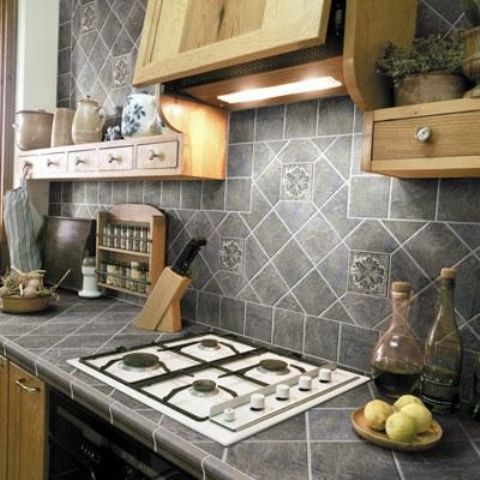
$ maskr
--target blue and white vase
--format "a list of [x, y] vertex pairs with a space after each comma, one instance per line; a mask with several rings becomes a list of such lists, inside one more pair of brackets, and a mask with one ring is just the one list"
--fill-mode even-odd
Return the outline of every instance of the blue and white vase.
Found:
[[121, 132], [124, 137], [138, 137], [155, 135], [163, 133], [163, 126], [157, 108], [156, 96], [141, 92], [134, 92], [128, 96], [122, 112]]

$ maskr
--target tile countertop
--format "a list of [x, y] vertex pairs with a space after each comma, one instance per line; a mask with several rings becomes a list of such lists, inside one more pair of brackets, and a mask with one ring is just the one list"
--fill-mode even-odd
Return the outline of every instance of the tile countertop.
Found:
[[[35, 315], [15, 316], [0, 313], [0, 352], [53, 386], [131, 435], [163, 456], [191, 465], [199, 478], [279, 480], [334, 480], [382, 480], [386, 478], [404, 480], [448, 480], [456, 478], [464, 480], [478, 480], [480, 469], [480, 424], [461, 414], [438, 419], [444, 429], [444, 440], [430, 451], [414, 454], [388, 451], [365, 442], [357, 437], [351, 429], [349, 418], [352, 409], [372, 398], [374, 393], [373, 384], [365, 385], [232, 446], [225, 448], [203, 436], [88, 376], [67, 364], [65, 360], [122, 345], [129, 346], [166, 338], [166, 334], [140, 332], [131, 325], [140, 307], [107, 299], [88, 301], [64, 292], [60, 303], [47, 312]], [[191, 326], [186, 329], [194, 332], [197, 327]]]

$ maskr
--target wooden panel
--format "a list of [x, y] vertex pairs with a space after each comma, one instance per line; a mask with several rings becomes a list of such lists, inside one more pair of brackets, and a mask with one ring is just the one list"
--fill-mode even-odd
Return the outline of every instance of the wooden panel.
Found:
[[182, 161], [182, 174], [191, 178], [225, 179], [228, 127], [228, 113], [220, 109], [183, 98], [166, 95], [162, 95], [160, 101], [162, 117], [166, 124], [175, 131], [183, 132]]
[[68, 153], [68, 170], [71, 172], [88, 172], [95, 171], [97, 166], [97, 151], [94, 149], [90, 150], [87, 150], [71, 152]]
[[175, 142], [165, 142], [159, 143], [141, 145], [138, 147], [137, 160], [137, 169], [149, 169], [153, 168], [158, 169], [175, 168], [178, 164], [178, 144]]
[[[208, 0], [208, 9], [205, 5], [205, 1], [189, 0], [182, 35], [179, 52], [184, 52], [234, 37], [257, 30], [262, 27], [265, 10], [266, 0], [226, 0]], [[195, 24], [198, 28], [190, 28]]]
[[9, 391], [8, 426], [9, 445], [8, 462], [8, 480], [43, 480], [45, 467], [46, 413], [46, 389], [45, 384], [26, 372], [10, 363], [9, 368]]
[[7, 480], [7, 458], [8, 444], [7, 440], [8, 424], [8, 363], [6, 359], [0, 356], [0, 480]]
[[[202, 2], [183, 0], [149, 0], [135, 71], [133, 85], [143, 85], [167, 81], [216, 69], [256, 60], [325, 42], [331, 4], [331, 0], [296, 0], [294, 9], [290, 0], [267, 0], [258, 2], [255, 8], [251, 7], [252, 2], [233, 0], [206, 0]], [[249, 4], [248, 8], [240, 8], [243, 3]]]
[[380, 160], [371, 162], [371, 171], [375, 173], [404, 178], [451, 178], [474, 177], [480, 177], [480, 156], [468, 156], [464, 157], [456, 156], [454, 157], [416, 158], [409, 159], [393, 160]]
[[122, 147], [111, 149], [103, 149], [99, 150], [98, 155], [98, 170], [130, 170], [133, 166], [133, 147], [129, 146], [130, 147]]
[[414, 39], [416, 20], [417, 0], [388, 1], [382, 0], [348, 0], [347, 5], [344, 46], [344, 77], [350, 95], [359, 108], [363, 110], [372, 110], [387, 106], [392, 105], [391, 83], [376, 73], [376, 61], [379, 53], [384, 44], [388, 41], [407, 47]]
[[[446, 115], [427, 116], [380, 122], [375, 122], [373, 130], [373, 137], [372, 160], [389, 159], [398, 159], [461, 156], [470, 156], [478, 155], [480, 150], [480, 111], [462, 113], [454, 113]], [[432, 129], [432, 139], [424, 144], [419, 142], [414, 138], [417, 129], [426, 125]]]
[[[344, 95], [348, 93], [344, 84], [343, 71], [343, 57], [335, 56], [326, 59], [297, 66], [278, 69], [273, 71], [250, 75], [188, 88], [184, 91], [194, 97], [212, 105], [221, 105], [224, 109], [232, 110], [263, 107], [264, 106], [275, 105], [317, 98], [321, 95], [323, 97]], [[341, 86], [321, 91], [309, 92], [248, 103], [228, 104], [217, 99], [218, 96], [244, 90], [274, 86], [282, 84], [295, 82], [318, 76], [329, 76], [340, 82]]]

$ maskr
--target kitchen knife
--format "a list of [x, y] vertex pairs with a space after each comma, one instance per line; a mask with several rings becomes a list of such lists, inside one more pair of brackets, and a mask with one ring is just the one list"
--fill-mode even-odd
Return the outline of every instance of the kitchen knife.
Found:
[[191, 265], [198, 254], [201, 248], [207, 244], [206, 240], [202, 238], [192, 238], [189, 242], [184, 248], [177, 259], [172, 266], [172, 271], [182, 276], [186, 276]]

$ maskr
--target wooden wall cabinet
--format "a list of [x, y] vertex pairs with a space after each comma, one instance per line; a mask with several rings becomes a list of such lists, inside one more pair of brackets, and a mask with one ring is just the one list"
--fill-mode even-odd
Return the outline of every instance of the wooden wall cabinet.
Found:
[[[139, 86], [163, 82], [167, 91], [178, 92], [211, 104], [231, 110], [292, 102], [314, 98], [349, 94], [362, 110], [381, 108], [391, 104], [391, 90], [387, 81], [377, 73], [376, 59], [381, 48], [388, 41], [404, 46], [408, 45], [414, 37], [416, 21], [417, 0], [388, 1], [384, 0], [266, 0], [149, 0], [139, 50], [133, 83]], [[313, 77], [331, 77], [339, 83], [323, 90], [307, 91], [268, 99], [231, 104], [222, 101], [218, 96], [245, 90], [268, 87], [305, 80]]]
[[27, 151], [19, 151], [17, 155], [17, 168], [19, 173], [25, 171], [30, 179], [37, 180], [124, 179], [179, 179], [188, 180], [201, 179], [220, 180], [225, 178], [227, 139], [228, 114], [217, 108], [173, 96], [162, 95], [159, 100], [159, 110], [164, 122], [169, 128], [169, 132], [162, 135], [134, 138], [116, 141], [58, 147]]
[[189, 0], [150, 0], [148, 4], [133, 84], [139, 85], [163, 82], [216, 69], [235, 65], [325, 42], [330, 11], [331, 0], [295, 0], [294, 6], [290, 0], [210, 0], [203, 1]]
[[393, 176], [409, 178], [480, 177], [480, 99], [458, 99], [454, 100], [376, 110], [364, 115], [364, 136], [362, 150], [362, 162], [361, 166], [363, 171]]
[[45, 471], [46, 415], [46, 387], [44, 383], [0, 356], [0, 480], [43, 480]]

